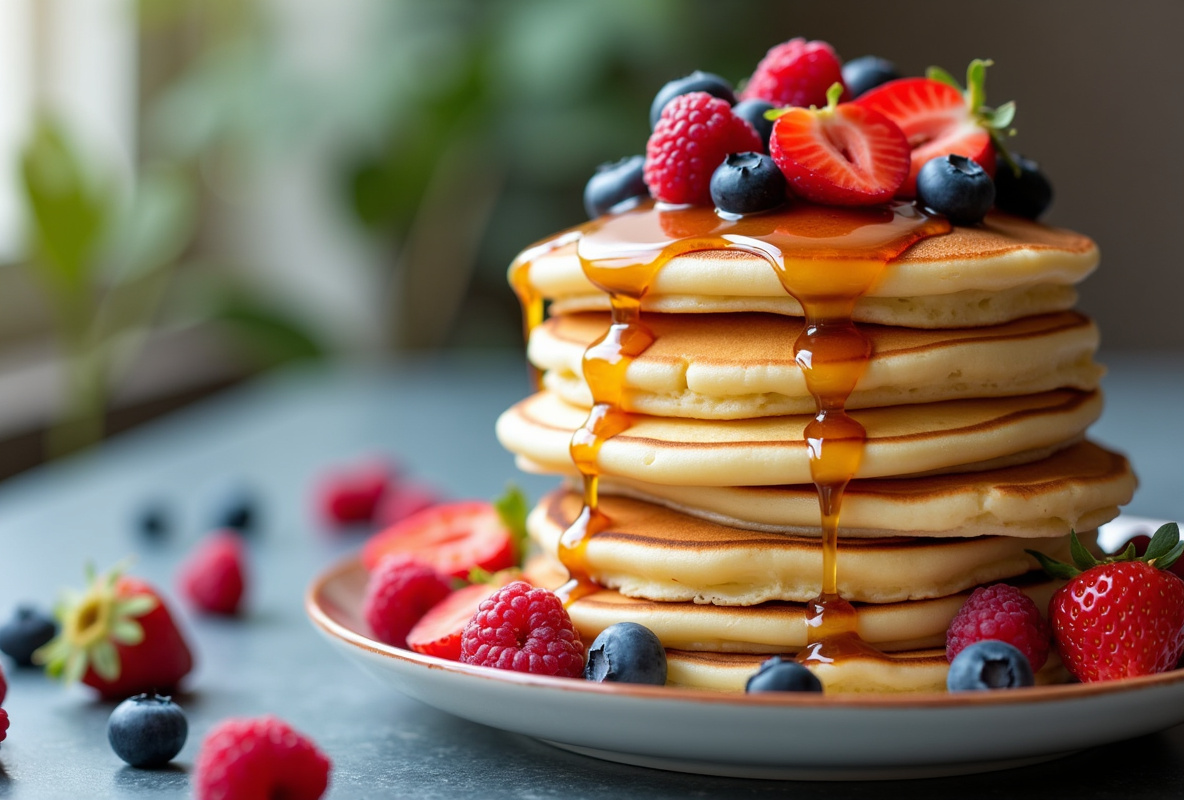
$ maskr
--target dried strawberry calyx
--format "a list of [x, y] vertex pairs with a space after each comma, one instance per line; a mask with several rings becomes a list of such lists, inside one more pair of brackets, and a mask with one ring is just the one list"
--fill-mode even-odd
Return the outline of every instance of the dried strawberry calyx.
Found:
[[1043, 569], [1054, 578], [1071, 579], [1087, 570], [1104, 564], [1140, 561], [1162, 570], [1168, 570], [1184, 553], [1184, 543], [1180, 539], [1179, 525], [1172, 521], [1163, 525], [1156, 531], [1143, 556], [1136, 556], [1135, 542], [1130, 542], [1122, 552], [1102, 559], [1095, 557], [1080, 541], [1073, 530], [1070, 535], [1070, 552], [1075, 564], [1066, 564], [1033, 550], [1025, 551], [1037, 559]]
[[933, 66], [928, 68], [926, 75], [929, 79], [949, 85], [963, 94], [968, 108], [978, 125], [987, 131], [995, 148], [997, 156], [1003, 160], [1018, 179], [1022, 171], [1020, 165], [1007, 149], [1004, 138], [1014, 136], [1016, 132], [1012, 125], [1016, 111], [1015, 101], [1009, 101], [996, 108], [987, 107], [985, 85], [986, 69], [994, 63], [991, 59], [974, 59], [968, 64], [965, 90], [950, 73], [939, 67]]
[[126, 568], [126, 564], [121, 564], [102, 574], [97, 574], [92, 564], [86, 566], [87, 588], [82, 592], [67, 590], [53, 612], [59, 623], [59, 632], [56, 637], [33, 654], [34, 663], [45, 664], [47, 674], [63, 679], [67, 683], [79, 682], [90, 667], [103, 680], [114, 681], [120, 676], [121, 666], [116, 644], [135, 646], [144, 640], [144, 630], [138, 619], [154, 610], [159, 601], [151, 594], [140, 594], [127, 597], [118, 595], [116, 587]]

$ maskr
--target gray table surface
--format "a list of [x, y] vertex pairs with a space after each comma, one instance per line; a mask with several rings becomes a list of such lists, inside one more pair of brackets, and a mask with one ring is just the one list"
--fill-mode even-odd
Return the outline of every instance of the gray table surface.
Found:
[[[312, 736], [335, 762], [329, 797], [501, 797], [544, 798], [777, 796], [804, 791], [831, 797], [882, 797], [885, 791], [915, 798], [1051, 796], [1085, 798], [1180, 797], [1184, 786], [1184, 727], [1039, 766], [973, 777], [877, 784], [809, 785], [684, 775], [600, 762], [445, 715], [383, 688], [336, 653], [314, 631], [302, 611], [303, 590], [319, 570], [359, 546], [360, 537], [328, 534], [314, 519], [310, 489], [325, 466], [371, 452], [398, 454], [411, 474], [440, 486], [452, 497], [492, 497], [512, 478], [536, 497], [553, 482], [519, 476], [492, 434], [495, 415], [526, 392], [525, 370], [517, 356], [493, 354], [380, 366], [291, 371], [257, 381], [110, 442], [97, 452], [33, 471], [0, 485], [0, 616], [24, 599], [50, 605], [62, 586], [79, 585], [85, 560], [105, 566], [136, 552], [136, 572], [171, 590], [177, 564], [203, 531], [212, 497], [227, 480], [248, 482], [262, 499], [263, 531], [252, 547], [253, 585], [246, 617], [233, 621], [195, 617], [174, 601], [197, 647], [198, 665], [181, 700], [190, 717], [191, 737], [172, 768], [146, 772], [124, 766], [106, 745], [105, 724], [112, 705], [95, 701], [84, 687], [62, 688], [35, 671], [8, 669], [11, 728], [0, 750], [0, 798], [189, 797], [190, 770], [201, 738], [216, 722], [231, 715], [277, 714]], [[1147, 516], [1180, 517], [1184, 503], [1184, 426], [1179, 415], [1184, 389], [1184, 357], [1109, 354], [1108, 405], [1094, 437], [1130, 453], [1142, 477], [1142, 488], [1128, 511]], [[141, 503], [154, 496], [168, 499], [177, 509], [177, 534], [160, 546], [146, 546], [131, 522]]]

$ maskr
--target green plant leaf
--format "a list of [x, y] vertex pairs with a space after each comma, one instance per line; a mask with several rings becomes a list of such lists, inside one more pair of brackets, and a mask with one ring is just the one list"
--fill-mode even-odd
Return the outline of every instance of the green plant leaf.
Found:
[[118, 221], [106, 257], [106, 277], [116, 284], [128, 284], [176, 261], [191, 238], [196, 218], [196, 203], [191, 186], [179, 171], [165, 167], [146, 168], [141, 174], [132, 199]]
[[210, 318], [223, 324], [232, 335], [236, 337], [247, 352], [265, 366], [300, 360], [314, 359], [323, 356], [324, 349], [309, 330], [293, 317], [278, 309], [237, 294], [228, 294], [216, 299], [210, 311]]

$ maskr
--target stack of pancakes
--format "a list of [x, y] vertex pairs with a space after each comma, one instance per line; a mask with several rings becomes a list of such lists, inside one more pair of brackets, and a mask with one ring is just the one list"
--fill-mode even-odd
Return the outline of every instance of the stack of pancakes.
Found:
[[[1043, 608], [1058, 584], [1044, 576], [1026, 549], [1066, 558], [1070, 529], [1086, 535], [1116, 515], [1136, 484], [1126, 460], [1084, 439], [1101, 410], [1096, 326], [1074, 310], [1076, 284], [1096, 267], [1098, 250], [1085, 236], [994, 213], [981, 224], [922, 239], [888, 263], [871, 289], [858, 299], [851, 317], [871, 343], [871, 356], [845, 407], [868, 432], [861, 460], [842, 504], [838, 557], [838, 593], [856, 606], [858, 636], [892, 658], [847, 658], [815, 668], [827, 691], [919, 691], [945, 687], [945, 628], [975, 586], [1005, 581], [1018, 585]], [[603, 441], [599, 450], [600, 508], [611, 523], [587, 541], [583, 563], [599, 590], [570, 602], [569, 613], [587, 641], [612, 623], [629, 620], [652, 628], [668, 649], [671, 683], [737, 691], [770, 653], [795, 654], [807, 644], [806, 602], [820, 595], [823, 574], [819, 508], [804, 431], [817, 410], [793, 351], [803, 327], [802, 308], [785, 290], [765, 258], [733, 250], [709, 249], [680, 254], [662, 266], [642, 299], [642, 320], [655, 339], [625, 370], [620, 407], [631, 415], [629, 428]], [[578, 253], [578, 231], [533, 249], [514, 265], [512, 279], [521, 296], [550, 300], [550, 317], [530, 333], [529, 358], [542, 374], [542, 390], [508, 410], [498, 422], [498, 437], [524, 470], [579, 478], [568, 447], [593, 402], [582, 368], [583, 352], [609, 328], [608, 297], [586, 278]], [[557, 556], [561, 534], [580, 516], [583, 498], [575, 481], [540, 500], [527, 525], [540, 554], [527, 573], [540, 585], [558, 587], [568, 576]], [[1037, 679], [1056, 680], [1062, 675], [1055, 657]]]

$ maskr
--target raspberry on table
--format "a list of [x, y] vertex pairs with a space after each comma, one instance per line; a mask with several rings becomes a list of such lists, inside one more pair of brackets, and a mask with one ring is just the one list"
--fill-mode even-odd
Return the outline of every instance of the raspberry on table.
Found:
[[727, 101], [716, 98], [705, 92], [692, 92], [676, 97], [666, 105], [648, 141], [644, 167], [644, 177], [652, 195], [659, 200], [674, 204], [707, 204], [711, 202], [709, 185], [713, 172], [730, 153], [763, 150], [763, 143], [751, 125], [733, 113]]
[[516, 581], [503, 587], [481, 603], [476, 614], [464, 629], [461, 644], [461, 662], [536, 674], [568, 677], [581, 677], [584, 665], [583, 643], [559, 597], [547, 590], [533, 587], [524, 581]]
[[0, 708], [0, 743], [5, 740], [9, 726], [9, 718], [7, 713], [4, 709]]
[[426, 612], [450, 594], [452, 589], [446, 576], [408, 555], [395, 555], [384, 558], [370, 575], [366, 587], [363, 604], [364, 616], [376, 638], [384, 643], [407, 648], [407, 634]]
[[1048, 624], [1033, 601], [1016, 587], [1006, 584], [997, 584], [975, 589], [951, 622], [947, 632], [947, 659], [952, 662], [964, 648], [979, 641], [990, 640], [1002, 641], [1015, 647], [1027, 657], [1033, 672], [1037, 672], [1046, 662], [1050, 647], [1051, 632]]
[[284, 798], [288, 800], [316, 800], [325, 794], [332, 762], [310, 740], [274, 715], [258, 718], [231, 718], [217, 725], [204, 739], [194, 765], [194, 793], [197, 800], [234, 800], [250, 798]]
[[247, 574], [245, 548], [241, 536], [230, 530], [212, 532], [194, 551], [182, 566], [178, 579], [180, 591], [198, 610], [208, 613], [231, 616], [238, 613], [247, 586]]

